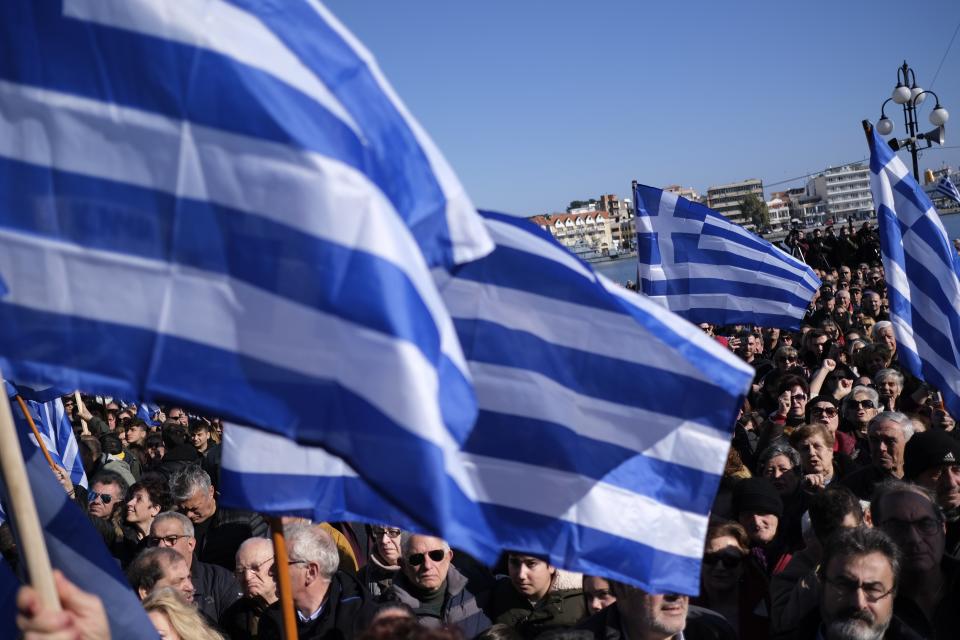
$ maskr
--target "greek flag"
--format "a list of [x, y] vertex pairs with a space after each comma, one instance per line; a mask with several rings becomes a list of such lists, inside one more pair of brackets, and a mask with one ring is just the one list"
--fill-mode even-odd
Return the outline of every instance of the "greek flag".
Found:
[[954, 201], [955, 203], [960, 204], [960, 192], [947, 175], [943, 175], [938, 181], [936, 185], [936, 191]]
[[874, 201], [878, 206], [878, 223], [890, 310], [890, 319], [894, 326], [899, 361], [911, 374], [936, 386], [941, 390], [946, 407], [952, 415], [960, 415], [960, 281], [954, 269], [954, 252], [944, 228], [930, 200], [902, 162], [871, 127], [870, 141], [871, 159], [871, 183]]
[[22, 446], [40, 446], [32, 432], [27, 419], [15, 398], [20, 395], [40, 435], [42, 445], [50, 453], [53, 460], [67, 470], [73, 484], [88, 487], [88, 482], [71, 422], [67, 416], [62, 401], [58, 396], [43, 403], [34, 398], [49, 397], [49, 394], [6, 382], [7, 393]]
[[[491, 255], [438, 278], [469, 362], [481, 411], [476, 426], [450, 466], [459, 498], [458, 512], [480, 520], [451, 531], [450, 544], [470, 551], [492, 540], [499, 549], [517, 549], [548, 556], [557, 566], [626, 581], [656, 592], [698, 593], [700, 561], [709, 512], [723, 469], [735, 414], [753, 376], [752, 369], [688, 323], [646, 299], [604, 280], [534, 225], [512, 217], [483, 212], [497, 247]], [[260, 446], [235, 447], [227, 436], [223, 459], [224, 499], [239, 507], [262, 509], [284, 499], [307, 513], [318, 502], [354, 501], [349, 512], [389, 523], [396, 514], [378, 514], [377, 496], [335, 458], [305, 463], [307, 453], [266, 456]], [[231, 493], [245, 473], [246, 500]], [[270, 496], [278, 481], [286, 488], [284, 498]], [[266, 461], [277, 456], [283, 466]]]
[[[167, 399], [331, 449], [347, 459], [375, 485], [430, 523], [446, 520], [445, 495], [434, 490], [447, 452], [455, 451], [476, 420], [476, 402], [456, 333], [429, 272], [488, 254], [493, 243], [450, 168], [395, 95], [366, 50], [317, 1], [293, 0], [277, 5], [263, 1], [13, 0], [0, 3], [0, 28], [6, 53], [0, 57], [0, 275], [10, 290], [0, 301], [0, 367], [7, 376], [28, 383], [47, 381], [119, 398]], [[398, 479], [393, 461], [418, 460]]]
[[[30, 487], [33, 493], [52, 568], [61, 570], [66, 577], [81, 589], [100, 597], [104, 604], [112, 637], [135, 640], [156, 640], [158, 635], [116, 561], [110, 554], [100, 535], [91, 524], [87, 515], [68, 497], [49, 469], [38, 448], [32, 447], [23, 450]], [[10, 581], [13, 576], [8, 572], [0, 571], [0, 595], [16, 587]], [[6, 507], [9, 497], [0, 477], [0, 501]], [[6, 514], [13, 513], [7, 507]]]
[[701, 204], [692, 202], [673, 193], [635, 183], [639, 290], [668, 309], [691, 321], [718, 324], [746, 324], [797, 329], [820, 283], [812, 269], [802, 262]]

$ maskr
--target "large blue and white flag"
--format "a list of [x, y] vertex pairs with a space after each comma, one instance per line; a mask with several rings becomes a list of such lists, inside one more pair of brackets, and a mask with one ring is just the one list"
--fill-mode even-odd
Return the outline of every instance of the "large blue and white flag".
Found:
[[[14, 0], [0, 3], [0, 26], [5, 52], [0, 58], [0, 274], [10, 290], [0, 301], [0, 370], [23, 383], [49, 381], [99, 394], [150, 401], [161, 397], [328, 448], [347, 459], [388, 497], [433, 527], [448, 519], [444, 493], [435, 491], [447, 453], [455, 451], [476, 420], [475, 399], [457, 337], [429, 270], [484, 256], [493, 246], [480, 218], [442, 157], [394, 94], [367, 52], [319, 2], [254, 0], [157, 3], [151, 0]], [[392, 469], [396, 459], [418, 460], [402, 475]]]
[[663, 306], [691, 321], [718, 324], [753, 324], [762, 326], [798, 329], [800, 322], [819, 287], [820, 281], [809, 266], [701, 204], [692, 202], [671, 192], [637, 184], [635, 190], [639, 290]]
[[[546, 555], [558, 566], [634, 583], [652, 591], [698, 593], [700, 563], [709, 510], [721, 478], [737, 408], [753, 377], [752, 369], [690, 324], [649, 301], [598, 276], [539, 229], [525, 221], [493, 213], [483, 213], [498, 248], [487, 258], [460, 268], [441, 286], [471, 366], [481, 411], [474, 430], [449, 469], [460, 500], [459, 512], [473, 516], [478, 508], [484, 524], [462, 527], [447, 540], [468, 550], [484, 543]], [[232, 425], [227, 429], [222, 471], [223, 499], [248, 508], [294, 508], [325, 517], [332, 505], [349, 504], [347, 512], [368, 521], [391, 521], [391, 515], [379, 511], [377, 495], [339, 461], [323, 453], [267, 449], [262, 441], [240, 444]]]
[[[66, 494], [54, 477], [38, 448], [32, 447], [23, 450], [30, 487], [33, 493], [52, 568], [61, 570], [68, 579], [83, 590], [100, 597], [104, 604], [113, 638], [157, 640], [158, 635], [116, 561], [109, 553], [99, 533], [94, 529], [87, 516]], [[11, 510], [7, 508], [9, 497], [0, 477], [0, 498], [8, 517], [12, 519]]]
[[904, 164], [872, 128], [870, 139], [871, 159], [871, 186], [878, 213], [878, 227], [890, 309], [890, 319], [894, 327], [899, 361], [911, 374], [936, 386], [941, 390], [946, 407], [952, 415], [960, 417], [960, 280], [954, 268], [954, 251], [943, 226], [929, 198]]
[[947, 175], [943, 175], [938, 181], [935, 188], [937, 192], [952, 200], [957, 204], [960, 204], [960, 192]]

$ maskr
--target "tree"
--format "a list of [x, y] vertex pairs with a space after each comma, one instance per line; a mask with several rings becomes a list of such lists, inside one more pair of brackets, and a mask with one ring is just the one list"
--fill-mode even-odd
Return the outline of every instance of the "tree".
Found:
[[757, 230], [763, 229], [769, 226], [769, 212], [766, 203], [761, 200], [757, 195], [750, 193], [741, 201], [741, 212], [746, 218], [750, 220]]

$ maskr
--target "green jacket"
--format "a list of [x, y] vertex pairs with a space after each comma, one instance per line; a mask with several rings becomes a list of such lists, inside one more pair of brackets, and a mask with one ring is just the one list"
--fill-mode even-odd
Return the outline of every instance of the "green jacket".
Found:
[[539, 602], [534, 606], [523, 595], [518, 592], [509, 579], [503, 579], [498, 582], [493, 591], [490, 612], [495, 623], [505, 624], [514, 628], [527, 640], [532, 640], [544, 632], [555, 629], [572, 627], [585, 618], [587, 614], [582, 589], [570, 589], [551, 591]]

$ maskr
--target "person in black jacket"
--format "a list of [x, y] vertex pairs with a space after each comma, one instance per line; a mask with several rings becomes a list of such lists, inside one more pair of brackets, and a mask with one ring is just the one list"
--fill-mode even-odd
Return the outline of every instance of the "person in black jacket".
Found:
[[217, 503], [215, 491], [208, 473], [196, 465], [189, 465], [177, 473], [170, 481], [174, 501], [179, 511], [188, 517], [193, 524], [196, 538], [197, 557], [204, 562], [216, 564], [230, 571], [234, 569], [236, 552], [244, 541], [252, 537], [265, 537], [268, 532], [267, 524], [261, 516], [253, 512], [220, 508]]
[[[284, 527], [289, 553], [288, 561], [291, 581], [291, 593], [297, 617], [297, 631], [299, 640], [350, 640], [370, 622], [376, 609], [371, 597], [354, 576], [338, 570], [339, 558], [336, 542], [320, 526], [304, 523], [298, 523]], [[279, 603], [274, 603], [261, 618], [259, 639], [264, 640], [279, 640], [282, 636], [281, 612]]]
[[152, 546], [162, 546], [174, 549], [184, 558], [188, 565], [194, 589], [194, 602], [199, 610], [213, 622], [218, 622], [226, 611], [241, 596], [241, 589], [232, 572], [228, 571], [221, 567], [199, 561], [194, 554], [196, 543], [193, 524], [182, 514], [168, 511], [158, 515], [152, 522], [148, 544]]

